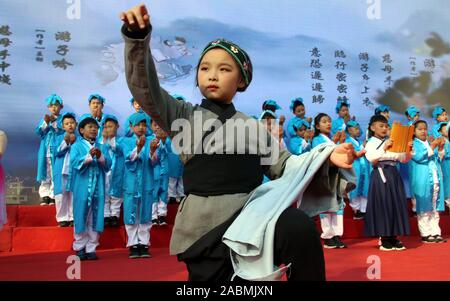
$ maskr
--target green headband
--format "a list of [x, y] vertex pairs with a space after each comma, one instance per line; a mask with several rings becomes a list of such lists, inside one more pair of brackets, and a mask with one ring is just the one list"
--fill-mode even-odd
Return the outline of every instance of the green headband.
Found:
[[238, 88], [239, 92], [245, 91], [249, 85], [252, 79], [253, 67], [250, 58], [246, 52], [241, 48], [237, 45], [232, 42], [228, 41], [224, 39], [218, 39], [209, 43], [204, 49], [199, 60], [199, 64], [205, 54], [210, 50], [214, 48], [220, 48], [228, 52], [236, 62], [240, 69], [242, 75], [245, 81], [245, 86], [242, 88]]

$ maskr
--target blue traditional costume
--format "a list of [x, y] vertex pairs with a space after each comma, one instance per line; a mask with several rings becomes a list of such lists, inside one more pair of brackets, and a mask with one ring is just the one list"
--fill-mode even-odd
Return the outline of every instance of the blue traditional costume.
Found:
[[[88, 141], [84, 137], [79, 139], [72, 145], [70, 153], [70, 164], [72, 168], [72, 182], [75, 240], [73, 244], [73, 249], [77, 251], [77, 255], [81, 258], [85, 256], [90, 259], [96, 259], [95, 251], [98, 244], [99, 235], [104, 229], [105, 180], [106, 174], [110, 169], [111, 161], [107, 147], [95, 141]], [[86, 114], [80, 117], [78, 128], [81, 136], [81, 130], [88, 124], [93, 122], [98, 123], [90, 114]], [[93, 147], [101, 150], [101, 155], [99, 158], [91, 156], [90, 151]]]
[[[55, 153], [56, 137], [64, 133], [61, 121], [61, 115], [57, 116], [53, 116], [57, 118], [49, 123], [47, 123], [43, 118], [39, 123], [35, 130], [36, 134], [40, 137], [41, 140], [38, 154], [37, 181], [40, 182], [39, 194], [43, 201], [41, 204], [48, 204], [50, 200], [54, 198], [54, 193], [52, 171], [55, 159], [54, 155]], [[47, 106], [58, 104], [63, 105], [63, 101], [61, 97], [56, 94], [51, 94], [46, 100]]]
[[[122, 143], [125, 159], [124, 192], [124, 221], [126, 228], [128, 239], [127, 245], [130, 249], [130, 258], [148, 256], [148, 247], [150, 244], [150, 233], [153, 197], [154, 181], [154, 174], [150, 156], [150, 137], [146, 137], [145, 144], [139, 152], [137, 148], [138, 137], [135, 133], [133, 136], [124, 138]], [[135, 126], [142, 122], [147, 122], [147, 118], [145, 114], [137, 112], [130, 116], [130, 120], [131, 126]]]

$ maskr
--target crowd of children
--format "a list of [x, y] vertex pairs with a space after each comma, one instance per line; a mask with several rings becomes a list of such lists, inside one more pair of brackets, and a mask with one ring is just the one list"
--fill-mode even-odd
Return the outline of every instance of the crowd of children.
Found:
[[[56, 220], [61, 227], [74, 226], [74, 241], [73, 248], [81, 259], [97, 259], [95, 252], [99, 235], [105, 226], [119, 226], [121, 210], [123, 203], [123, 220], [128, 237], [127, 246], [130, 250], [130, 258], [149, 257], [150, 231], [152, 225], [166, 225], [167, 207], [168, 202], [179, 202], [184, 196], [182, 176], [183, 166], [178, 155], [172, 148], [170, 138], [140, 107], [136, 101], [130, 100], [135, 112], [128, 117], [125, 123], [125, 137], [118, 137], [119, 121], [115, 116], [102, 113], [105, 101], [101, 95], [93, 94], [88, 99], [90, 114], [84, 114], [79, 119], [71, 112], [61, 113], [63, 101], [58, 95], [52, 94], [45, 100], [49, 111], [35, 129], [41, 140], [38, 157], [37, 179], [40, 183], [39, 192], [42, 199], [41, 205], [56, 205]], [[273, 135], [279, 139], [281, 149], [286, 148], [293, 154], [301, 155], [324, 143], [351, 143], [357, 152], [365, 151], [365, 156], [356, 159], [352, 165], [356, 176], [355, 187], [346, 196], [354, 213], [354, 219], [365, 219], [365, 235], [380, 238], [380, 250], [402, 250], [406, 248], [397, 237], [409, 234], [407, 200], [412, 201], [422, 241], [426, 243], [445, 242], [439, 227], [439, 213], [445, 209], [445, 204], [450, 205], [450, 144], [448, 140], [447, 115], [444, 108], [438, 107], [432, 112], [436, 123], [430, 130], [427, 122], [420, 119], [420, 111], [412, 105], [405, 112], [409, 125], [414, 126], [414, 142], [410, 145], [412, 153], [396, 153], [388, 151], [393, 142], [389, 137], [391, 125], [389, 107], [384, 105], [377, 107], [369, 123], [365, 140], [361, 140], [362, 129], [357, 121], [349, 114], [350, 103], [339, 100], [336, 107], [338, 118], [334, 120], [324, 112], [319, 114], [313, 119], [305, 117], [305, 105], [301, 97], [292, 100], [290, 108], [294, 116], [284, 129], [284, 116], [278, 117], [276, 111], [281, 107], [273, 100], [264, 101], [259, 119]], [[326, 212], [320, 215], [320, 220], [325, 248], [347, 248], [342, 242], [344, 204], [337, 212]], [[177, 100], [184, 101], [184, 96], [174, 95]]]
[[[296, 155], [300, 155], [323, 143], [351, 143], [357, 152], [365, 151], [365, 156], [355, 159], [353, 167], [356, 176], [355, 187], [347, 194], [348, 202], [354, 213], [353, 219], [365, 219], [365, 232], [367, 236], [380, 238], [379, 246], [380, 250], [386, 251], [407, 249], [397, 237], [409, 234], [408, 201], [412, 201], [412, 210], [417, 220], [422, 243], [437, 243], [446, 242], [439, 227], [439, 212], [445, 211], [445, 204], [450, 207], [450, 146], [447, 126], [448, 118], [445, 109], [439, 106], [434, 109], [432, 115], [436, 122], [429, 130], [428, 123], [420, 118], [420, 111], [414, 106], [408, 107], [405, 112], [409, 125], [414, 127], [414, 140], [410, 145], [411, 153], [396, 153], [388, 151], [393, 142], [389, 137], [391, 127], [389, 107], [385, 105], [378, 106], [370, 120], [365, 139], [362, 141], [362, 129], [354, 116], [350, 117], [350, 103], [339, 100], [336, 107], [337, 118], [333, 120], [325, 113], [318, 114], [313, 121], [305, 116], [305, 107], [302, 97], [292, 99], [290, 108], [294, 116], [289, 120], [283, 136], [289, 151]], [[347, 248], [341, 239], [343, 232], [343, 206], [337, 212], [326, 212], [320, 215], [320, 220], [325, 248]], [[277, 119], [276, 111], [281, 107], [273, 100], [264, 102], [261, 118], [270, 131]], [[277, 126], [282, 127], [282, 118]]]
[[129, 258], [151, 258], [149, 251], [151, 225], [166, 225], [167, 205], [170, 196], [174, 202], [179, 202], [184, 195], [181, 176], [183, 167], [179, 158], [172, 149], [171, 141], [160, 127], [142, 110], [134, 99], [130, 101], [135, 111], [125, 122], [125, 137], [118, 136], [119, 122], [116, 116], [103, 113], [105, 98], [98, 94], [89, 95], [88, 101], [90, 112], [77, 118], [73, 112], [60, 113], [63, 107], [63, 99], [56, 94], [52, 94], [45, 100], [49, 111], [39, 123], [35, 131], [41, 139], [38, 155], [37, 182], [40, 182], [39, 192], [41, 199], [41, 205], [56, 205], [56, 219], [60, 227], [74, 227], [74, 238], [73, 249], [81, 260], [97, 260], [96, 249], [99, 243], [99, 236], [105, 227], [118, 227], [123, 206], [123, 221], [127, 234], [127, 245], [130, 251]]

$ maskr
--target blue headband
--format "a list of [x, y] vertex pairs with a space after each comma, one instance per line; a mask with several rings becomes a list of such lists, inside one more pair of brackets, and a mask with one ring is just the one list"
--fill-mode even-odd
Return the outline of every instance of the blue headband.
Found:
[[306, 129], [310, 128], [310, 125], [306, 120], [300, 119], [299, 118], [294, 121], [293, 126], [294, 128], [299, 129], [303, 126], [305, 126]]
[[61, 97], [59, 95], [55, 94], [52, 94], [48, 97], [47, 97], [45, 101], [46, 101], [48, 107], [50, 105], [60, 103], [58, 104], [63, 105], [63, 101]]
[[266, 111], [263, 111], [259, 118], [259, 120], [262, 120], [265, 115], [268, 114], [272, 116], [272, 117], [276, 119], [277, 117], [277, 116], [273, 111], [269, 110], [264, 110]]
[[112, 120], [116, 122], [117, 124], [119, 123], [117, 118], [113, 115], [109, 114], [105, 114], [105, 116], [101, 119], [103, 119], [101, 123], [103, 127], [105, 125], [108, 120]]
[[275, 100], [267, 100], [263, 103], [263, 107], [268, 106], [274, 106], [276, 111], [277, 110], [281, 109], [281, 107], [277, 104]]
[[304, 105], [303, 99], [301, 97], [297, 97], [297, 98], [291, 100], [290, 109], [292, 111], [293, 111], [295, 106], [298, 105]]
[[338, 113], [342, 107], [343, 106], [345, 105], [346, 106], [349, 108], [350, 108], [350, 104], [349, 103], [345, 101], [339, 100], [336, 105], [336, 112]]
[[94, 98], [98, 99], [103, 105], [106, 101], [105, 98], [98, 94], [91, 94], [88, 99], [89, 104], [93, 98]]
[[[145, 114], [141, 112], [138, 112], [133, 114], [129, 117], [129, 121], [133, 127], [137, 125], [141, 122], [143, 121], [147, 122], [147, 119]], [[147, 124], [147, 126], [151, 126], [149, 125]]]
[[375, 110], [375, 115], [378, 115], [383, 112], [387, 112], [390, 111], [390, 107], [386, 105], [382, 105], [378, 106]]
[[420, 114], [420, 110], [418, 109], [414, 106], [409, 106], [411, 107], [408, 107], [405, 113], [411, 118], [415, 117], [419, 112]]
[[353, 127], [358, 127], [360, 126], [359, 123], [353, 120], [349, 120], [346, 125], [346, 128]]
[[435, 119], [444, 112], [445, 112], [445, 109], [441, 106], [439, 106], [435, 108], [434, 109], [432, 113], [432, 117]]

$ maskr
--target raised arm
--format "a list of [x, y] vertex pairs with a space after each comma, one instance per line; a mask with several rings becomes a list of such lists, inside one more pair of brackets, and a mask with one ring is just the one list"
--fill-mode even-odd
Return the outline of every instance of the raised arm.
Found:
[[124, 24], [122, 28], [122, 35], [125, 41], [125, 69], [127, 82], [132, 95], [146, 113], [161, 126], [161, 128], [172, 136], [171, 125], [174, 120], [182, 118], [187, 120], [193, 114], [194, 106], [190, 103], [177, 100], [173, 98], [160, 86], [155, 66], [150, 49], [150, 42], [151, 30], [150, 17], [144, 4], [136, 6], [125, 12], [121, 13], [120, 17]]

